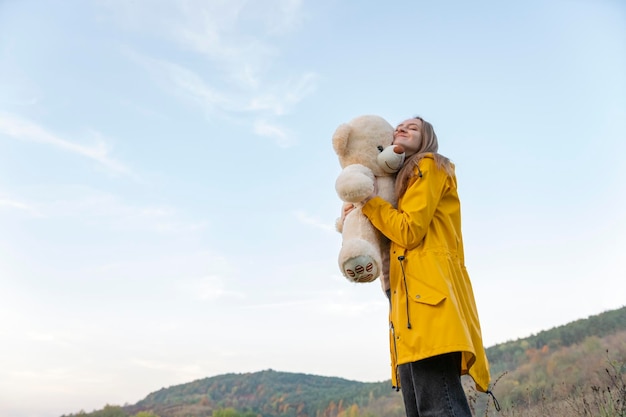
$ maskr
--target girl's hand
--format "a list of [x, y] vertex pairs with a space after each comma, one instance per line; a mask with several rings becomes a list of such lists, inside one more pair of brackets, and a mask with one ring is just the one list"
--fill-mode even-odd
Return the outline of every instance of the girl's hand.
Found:
[[342, 209], [341, 216], [335, 220], [335, 226], [336, 230], [340, 233], [342, 233], [343, 229], [343, 225], [346, 217], [353, 209], [354, 211], [355, 205], [352, 203], [344, 202]]
[[[346, 217], [355, 207], [354, 203], [345, 202], [342, 207], [341, 223], [342, 221], [342, 224]], [[378, 191], [377, 188], [377, 182], [375, 179], [374, 184], [374, 189], [371, 195], [366, 198], [362, 203], [364, 204], [372, 198], [376, 196]]]
[[346, 218], [346, 217], [355, 207], [356, 206], [352, 203], [344, 203], [342, 209], [342, 220]]

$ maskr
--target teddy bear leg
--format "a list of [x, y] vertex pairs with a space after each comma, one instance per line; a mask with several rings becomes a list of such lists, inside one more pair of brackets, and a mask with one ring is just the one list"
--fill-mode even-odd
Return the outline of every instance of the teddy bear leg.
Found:
[[344, 242], [340, 251], [339, 258], [339, 266], [344, 276], [349, 280], [353, 282], [365, 283], [373, 281], [379, 277], [382, 272], [382, 261], [380, 251], [375, 245], [363, 239], [351, 239]]
[[380, 275], [380, 271], [379, 267], [374, 259], [367, 255], [361, 255], [356, 257], [350, 258], [345, 261], [342, 266], [342, 272], [348, 279], [354, 282], [364, 283], [373, 281]]

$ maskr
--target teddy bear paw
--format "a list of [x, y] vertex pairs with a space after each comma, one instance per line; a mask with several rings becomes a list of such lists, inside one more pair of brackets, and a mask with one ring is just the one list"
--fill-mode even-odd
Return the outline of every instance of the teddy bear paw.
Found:
[[336, 191], [339, 197], [345, 202], [357, 203], [362, 201], [372, 194], [375, 190], [375, 176], [371, 169], [361, 164], [352, 164], [345, 167], [337, 178], [335, 184]]
[[348, 259], [343, 265], [343, 270], [344, 274], [350, 281], [362, 283], [372, 282], [380, 275], [377, 264], [372, 257], [365, 255], [361, 255], [356, 257]]

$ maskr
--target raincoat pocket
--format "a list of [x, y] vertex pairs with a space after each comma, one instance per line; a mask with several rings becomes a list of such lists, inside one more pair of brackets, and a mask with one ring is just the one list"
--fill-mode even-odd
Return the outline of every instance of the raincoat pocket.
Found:
[[428, 305], [435, 306], [439, 304], [448, 297], [447, 296], [431, 288], [424, 288], [423, 291], [413, 291], [408, 297], [415, 302]]
[[445, 254], [443, 256], [435, 252], [428, 251], [420, 254], [410, 275], [407, 275], [408, 298], [417, 303], [433, 306], [439, 305], [449, 296], [449, 287], [446, 278], [450, 274], [448, 258]]

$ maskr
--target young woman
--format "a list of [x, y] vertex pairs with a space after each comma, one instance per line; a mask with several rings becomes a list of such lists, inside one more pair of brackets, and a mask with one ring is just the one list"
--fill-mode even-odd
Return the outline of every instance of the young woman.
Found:
[[487, 393], [490, 380], [488, 364], [483, 345], [479, 320], [472, 288], [465, 266], [461, 226], [461, 212], [454, 166], [447, 158], [437, 153], [438, 141], [432, 125], [417, 116], [400, 123], [394, 132], [394, 143], [404, 146], [407, 158], [396, 178], [397, 209], [380, 197], [370, 197], [361, 209], [374, 226], [391, 240], [390, 259], [390, 343], [392, 363], [392, 384], [401, 389], [407, 417], [430, 416], [471, 416], [469, 405], [461, 384], [461, 375], [470, 374], [479, 390]]

